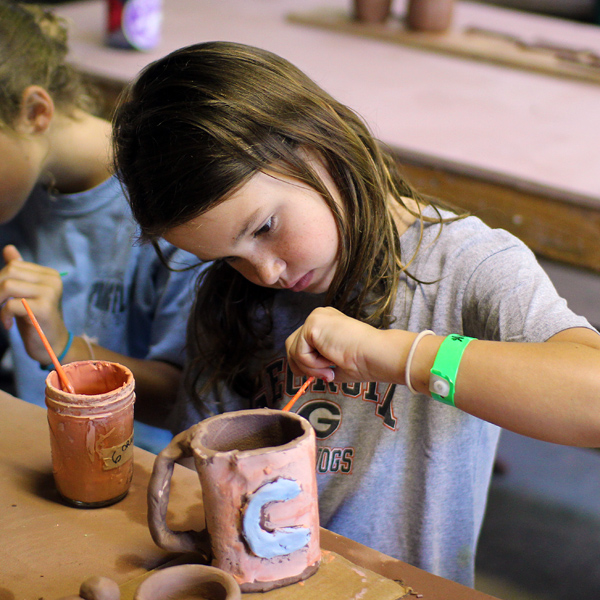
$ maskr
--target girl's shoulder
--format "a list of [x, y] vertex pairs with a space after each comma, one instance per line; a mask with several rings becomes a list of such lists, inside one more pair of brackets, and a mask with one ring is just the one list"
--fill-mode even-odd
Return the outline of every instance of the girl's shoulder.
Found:
[[428, 206], [423, 211], [422, 219], [416, 221], [400, 239], [403, 258], [405, 262], [410, 259], [413, 270], [420, 269], [428, 271], [446, 270], [451, 264], [453, 272], [462, 271], [464, 275], [473, 271], [491, 256], [504, 254], [513, 257], [516, 253], [535, 261], [534, 255], [524, 243], [506, 230], [489, 227], [479, 217], [471, 215], [460, 218], [453, 212]]
[[402, 241], [416, 243], [422, 247], [434, 247], [438, 249], [446, 248], [452, 252], [471, 251], [478, 248], [485, 252], [487, 248], [495, 248], [519, 246], [525, 247], [524, 243], [508, 231], [498, 228], [493, 228], [484, 223], [479, 217], [473, 215], [461, 216], [449, 210], [428, 206], [423, 209], [422, 219], [415, 222], [410, 229], [411, 236], [406, 237], [402, 236]]

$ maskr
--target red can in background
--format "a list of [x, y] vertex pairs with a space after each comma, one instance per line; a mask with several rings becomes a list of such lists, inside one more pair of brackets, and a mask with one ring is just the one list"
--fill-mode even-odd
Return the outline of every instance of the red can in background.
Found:
[[162, 30], [162, 0], [107, 0], [108, 7], [106, 41], [107, 45], [118, 48], [133, 49], [143, 51], [151, 50], [159, 44]]

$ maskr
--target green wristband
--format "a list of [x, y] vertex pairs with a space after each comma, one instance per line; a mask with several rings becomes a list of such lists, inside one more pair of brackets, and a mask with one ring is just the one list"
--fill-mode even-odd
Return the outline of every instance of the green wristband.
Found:
[[454, 394], [457, 375], [461, 360], [466, 347], [474, 338], [455, 334], [451, 334], [446, 337], [440, 346], [430, 373], [429, 389], [434, 399], [454, 407]]

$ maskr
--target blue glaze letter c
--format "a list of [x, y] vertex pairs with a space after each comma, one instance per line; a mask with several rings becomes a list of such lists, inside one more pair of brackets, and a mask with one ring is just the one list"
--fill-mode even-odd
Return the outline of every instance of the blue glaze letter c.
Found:
[[296, 526], [279, 528], [269, 531], [263, 527], [263, 512], [268, 504], [275, 502], [281, 502], [293, 499], [300, 493], [301, 489], [298, 483], [293, 480], [279, 478], [274, 481], [265, 484], [256, 490], [253, 494], [249, 495], [243, 515], [242, 530], [243, 535], [254, 554], [259, 557], [268, 559], [289, 554], [307, 545], [310, 539], [311, 532], [309, 528]]

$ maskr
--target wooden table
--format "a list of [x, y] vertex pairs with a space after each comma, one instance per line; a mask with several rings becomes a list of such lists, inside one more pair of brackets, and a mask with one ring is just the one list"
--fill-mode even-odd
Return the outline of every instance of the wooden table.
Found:
[[[178, 556], [161, 550], [152, 542], [147, 525], [146, 490], [155, 455], [135, 447], [135, 466], [132, 486], [127, 498], [111, 507], [89, 510], [72, 508], [60, 503], [52, 479], [48, 428], [44, 409], [0, 392], [0, 600], [55, 600], [63, 596], [77, 593], [80, 584], [91, 575], [101, 575], [112, 578], [123, 588], [149, 571], [174, 560]], [[423, 571], [322, 529], [322, 548], [346, 558], [358, 567], [370, 570], [389, 579], [400, 580], [413, 589], [412, 599], [419, 593], [424, 600], [491, 600], [490, 596]], [[172, 529], [203, 529], [204, 520], [199, 483], [196, 472], [175, 464], [168, 517]]]
[[[350, 12], [351, 0], [165, 0], [163, 42], [151, 53], [110, 49], [103, 44], [105, 1], [89, 0], [60, 6], [57, 11], [72, 20], [72, 61], [85, 73], [104, 84], [105, 90], [115, 93], [147, 63], [180, 46], [211, 39], [231, 40], [263, 47], [290, 59], [336, 97], [365, 117], [377, 136], [395, 151], [410, 180], [426, 192], [441, 196], [480, 215], [489, 224], [511, 230], [544, 257], [600, 272], [600, 154], [597, 149], [600, 132], [600, 84], [526, 71], [290, 22], [289, 14], [327, 8]], [[542, 41], [600, 52], [600, 27], [480, 4], [461, 1], [457, 2], [452, 28], [487, 27], [531, 41]], [[394, 20], [404, 14], [406, 0], [394, 0]]]

